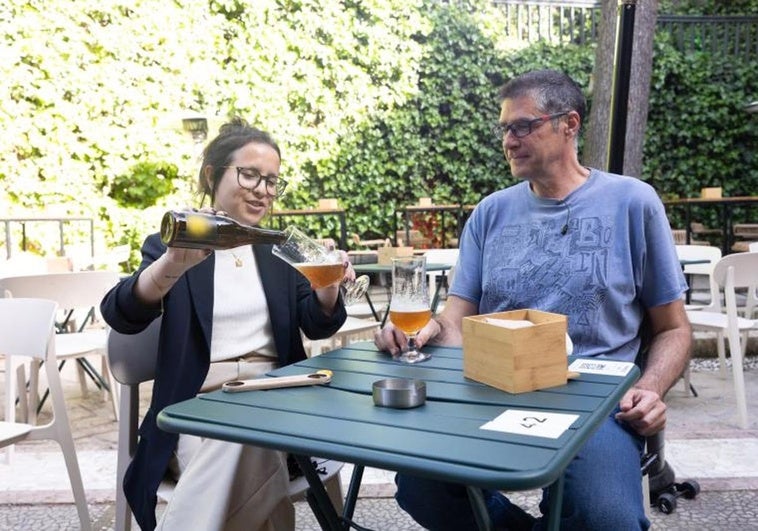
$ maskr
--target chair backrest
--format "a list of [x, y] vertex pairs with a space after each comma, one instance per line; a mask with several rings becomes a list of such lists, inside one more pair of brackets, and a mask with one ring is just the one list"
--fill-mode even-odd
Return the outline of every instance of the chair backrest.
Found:
[[[25, 365], [26, 360], [14, 360], [13, 358], [28, 358], [49, 362], [44, 364], [46, 372], [50, 367], [57, 367], [54, 361], [55, 353], [55, 343], [53, 338], [57, 305], [54, 301], [39, 299], [0, 299], [0, 356], [4, 357], [5, 377], [1, 388], [5, 397], [5, 422], [15, 423], [15, 415], [17, 391], [24, 389], [25, 377], [19, 376], [17, 381], [16, 367]], [[25, 392], [18, 394], [21, 413], [27, 423], [29, 403]], [[4, 432], [0, 434], [0, 448], [11, 442], [8, 433]]]
[[425, 251], [424, 254], [427, 259], [427, 263], [436, 263], [447, 264], [453, 266], [455, 266], [458, 260], [459, 253], [459, 249], [455, 248], [451, 248], [447, 249], [430, 249]]
[[117, 283], [119, 279], [118, 273], [110, 271], [79, 271], [73, 272], [15, 276], [0, 279], [0, 293], [4, 293], [6, 297], [44, 298], [56, 301], [60, 309], [69, 309], [91, 307], [99, 307], [100, 302], [107, 291]]
[[154, 379], [156, 367], [161, 321], [159, 316], [142, 331], [136, 334], [123, 334], [109, 328], [107, 343], [107, 356], [111, 372], [115, 380], [122, 385], [119, 401], [119, 425], [116, 488], [116, 523], [115, 527], [117, 531], [129, 531], [131, 527], [131, 513], [126, 501], [122, 486], [125, 472], [136, 451], [138, 436], [139, 396], [139, 384]]
[[701, 245], [676, 245], [676, 249], [677, 255], [680, 260], [707, 260], [707, 263], [697, 264], [688, 264], [683, 267], [683, 272], [687, 275], [700, 275], [707, 276], [708, 280], [710, 296], [710, 303], [707, 309], [714, 310], [718, 309], [719, 291], [718, 286], [714, 280], [712, 274], [716, 263], [721, 259], [722, 255], [721, 249], [715, 246]]
[[128, 263], [131, 253], [131, 246], [127, 244], [123, 244], [108, 249], [105, 253], [98, 255], [92, 256], [92, 268], [97, 270], [102, 269], [114, 271], [119, 270], [122, 264]]
[[[11, 356], [22, 356], [45, 360], [48, 354], [49, 344], [53, 336], [57, 306], [56, 301], [41, 299], [19, 298], [10, 299], [0, 299], [0, 355]], [[6, 374], [6, 378], [11, 376]]]
[[[424, 252], [424, 257], [426, 255], [427, 263], [442, 264], [446, 264], [451, 266], [451, 268], [446, 274], [448, 286], [451, 286], [454, 274], [454, 269], [458, 261], [459, 249], [455, 248], [450, 248], [446, 249], [430, 249]], [[428, 274], [430, 281], [430, 290], [432, 281], [441, 273], [435, 272], [431, 272]]]
[[12, 255], [11, 257], [0, 261], [0, 277], [7, 277], [20, 275], [39, 274], [43, 274], [48, 272], [48, 265], [47, 260], [43, 257], [26, 251], [22, 251]]
[[715, 246], [699, 245], [676, 245], [676, 249], [677, 255], [680, 260], [708, 260], [708, 263], [700, 264], [691, 264], [683, 266], [685, 274], [694, 274], [711, 275], [715, 264], [721, 259], [722, 255], [721, 249]]
[[136, 334], [123, 334], [110, 329], [108, 334], [107, 349], [108, 362], [113, 376], [120, 384], [133, 386], [154, 379], [158, 350], [158, 342], [161, 325], [161, 318], [157, 318], [144, 330]]
[[735, 288], [748, 288], [748, 294], [744, 311], [745, 315], [750, 317], [755, 307], [755, 290], [758, 285], [758, 253], [748, 252], [744, 253], [736, 253], [725, 256], [714, 267], [713, 277], [718, 286], [724, 289], [728, 315], [732, 311], [736, 312], [736, 297], [734, 292]]
[[744, 288], [757, 285], [758, 279], [758, 253], [746, 252], [748, 253], [733, 253], [722, 258], [716, 265], [713, 272], [714, 279], [720, 288], [724, 288], [726, 284], [727, 271], [730, 267], [734, 269], [733, 280], [735, 288]]

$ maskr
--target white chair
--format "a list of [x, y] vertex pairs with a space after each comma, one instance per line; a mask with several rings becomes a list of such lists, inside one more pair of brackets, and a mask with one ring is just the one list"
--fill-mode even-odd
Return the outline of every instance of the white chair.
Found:
[[10, 258], [0, 260], [0, 277], [5, 277], [21, 275], [36, 274], [43, 274], [48, 272], [48, 266], [47, 259], [42, 256], [25, 251], [14, 253]]
[[[106, 328], [83, 329], [92, 315], [96, 315], [101, 301], [106, 292], [119, 281], [118, 273], [110, 271], [82, 271], [76, 272], [15, 276], [0, 279], [0, 295], [16, 298], [20, 297], [49, 299], [57, 302], [60, 309], [65, 311], [64, 321], [58, 325], [60, 333], [55, 336], [57, 358], [63, 362], [68, 359], [76, 359], [82, 393], [87, 394], [84, 371], [102, 388], [108, 390], [116, 420], [118, 415], [117, 398], [112, 389], [105, 353], [106, 339]], [[86, 312], [86, 316], [75, 331], [68, 332], [68, 324], [72, 322], [73, 311]], [[86, 359], [89, 354], [102, 356], [101, 373], [97, 372]], [[30, 418], [32, 421], [36, 412], [37, 389], [30, 389], [31, 402], [29, 408]]]
[[131, 253], [131, 247], [127, 244], [114, 246], [102, 254], [93, 256], [92, 261], [91, 269], [99, 270], [102, 269], [114, 271], [120, 270], [121, 266], [128, 263]]
[[[446, 282], [444, 286], [447, 291], [452, 284], [455, 267], [457, 263], [459, 255], [459, 249], [455, 248], [449, 249], [433, 249], [427, 250], [424, 254], [427, 260], [427, 264], [443, 264], [452, 266], [449, 270], [445, 272], [436, 271], [427, 273], [430, 293], [437, 293], [437, 282]], [[435, 301], [431, 301], [434, 310], [438, 313], [442, 308], [438, 303], [435, 307]]]
[[[360, 303], [354, 303], [346, 306], [346, 312], [350, 317], [359, 318], [370, 318], [374, 319], [374, 315], [368, 302], [364, 302]], [[381, 315], [382, 311], [382, 308], [380, 304], [375, 304], [373, 309]]]
[[[699, 245], [676, 245], [676, 252], [680, 260], [707, 260], [707, 263], [697, 264], [688, 264], [683, 267], [684, 274], [691, 278], [694, 276], [706, 276], [709, 287], [709, 302], [707, 305], [690, 303], [685, 305], [685, 309], [690, 310], [713, 310], [717, 308], [716, 302], [720, 294], [719, 289], [712, 275], [715, 264], [721, 259], [722, 255], [721, 249], [713, 246]], [[693, 291], [690, 285], [690, 293]]]
[[[740, 428], [747, 428], [747, 410], [743, 371], [743, 357], [745, 352], [749, 330], [758, 328], [758, 322], [738, 316], [735, 288], [755, 288], [758, 283], [758, 253], [737, 253], [723, 257], [716, 265], [713, 272], [713, 277], [718, 286], [724, 291], [725, 313], [721, 312], [720, 304], [716, 311], [688, 311], [687, 313], [694, 330], [701, 330], [715, 332], [717, 337], [717, 348], [722, 376], [725, 376], [726, 361], [724, 343], [724, 334], [728, 340], [730, 354], [732, 361], [732, 369]], [[748, 306], [746, 310], [750, 314], [752, 308]]]
[[[751, 314], [743, 313], [743, 317], [749, 318], [758, 317], [758, 284], [749, 289], [747, 295], [746, 306], [752, 308]], [[748, 247], [748, 251], [752, 253], [758, 253], [758, 242], [751, 242]]]
[[[154, 380], [161, 323], [161, 319], [157, 319], [139, 334], [127, 335], [109, 329], [107, 343], [107, 356], [114, 379], [121, 385], [119, 404], [120, 412], [119, 416], [116, 491], [116, 531], [130, 531], [132, 522], [131, 513], [122, 488], [125, 472], [136, 450], [138, 439], [139, 413], [139, 384]], [[320, 460], [319, 466], [325, 470], [322, 481], [335, 507], [341, 511], [343, 500], [339, 473], [343, 465], [342, 461]], [[309, 485], [303, 476], [289, 482], [289, 496], [294, 501], [301, 499], [307, 491]], [[158, 490], [158, 497], [165, 501], [170, 500], [175, 484], [171, 479], [164, 479]]]
[[372, 318], [365, 319], [348, 316], [345, 322], [335, 334], [327, 339], [306, 341], [309, 357], [321, 354], [325, 351], [333, 350], [339, 347], [346, 347], [351, 341], [368, 340], [373, 339], [373, 334], [381, 325], [381, 323]]
[[[67, 469], [82, 529], [91, 531], [91, 524], [84, 490], [72, 435], [65, 406], [63, 393], [59, 375], [55, 362], [56, 358], [54, 336], [57, 304], [50, 300], [18, 298], [20, 299], [0, 299], [0, 354], [9, 357], [27, 357], [38, 363], [43, 361], [50, 391], [53, 414], [52, 419], [47, 424], [39, 426], [16, 422], [6, 415], [6, 421], [0, 422], [0, 448], [27, 440], [53, 439], [60, 445]], [[13, 379], [9, 373], [6, 379], [6, 394], [15, 395], [11, 384]]]

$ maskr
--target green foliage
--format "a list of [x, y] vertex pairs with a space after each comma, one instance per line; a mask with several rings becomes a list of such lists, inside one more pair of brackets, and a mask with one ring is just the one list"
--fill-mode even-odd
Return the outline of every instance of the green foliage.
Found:
[[394, 234], [396, 226], [395, 211], [405, 205], [415, 203], [418, 197], [432, 197], [436, 203], [471, 203], [504, 184], [502, 158], [497, 143], [488, 131], [497, 118], [496, 87], [502, 83], [500, 60], [488, 38], [482, 32], [474, 15], [457, 6], [443, 6], [436, 2], [427, 2], [425, 8], [430, 25], [428, 32], [418, 32], [413, 38], [424, 45], [423, 53], [419, 56], [415, 73], [417, 92], [391, 109], [375, 113], [369, 121], [356, 127], [340, 140], [340, 150], [331, 162], [338, 177], [321, 180], [319, 192], [341, 198], [348, 208], [351, 226], [367, 228], [361, 232], [366, 237], [382, 237]]
[[682, 15], [735, 15], [739, 14], [750, 15], [754, 15], [758, 10], [758, 0], [660, 0], [659, 7], [659, 13]]
[[[592, 69], [593, 53], [589, 47], [535, 45], [517, 52], [503, 53], [496, 44], [497, 33], [485, 8], [473, 10], [468, 4], [445, 5], [428, 1], [425, 11], [431, 24], [430, 32], [414, 36], [426, 46], [417, 71], [418, 92], [405, 102], [386, 112], [376, 114], [371, 121], [352, 130], [338, 142], [342, 149], [329, 161], [332, 178], [309, 182], [311, 197], [338, 197], [347, 208], [349, 227], [365, 227], [361, 234], [367, 238], [393, 236], [403, 221], [395, 214], [403, 206], [416, 203], [419, 197], [430, 197], [438, 204], [475, 204], [486, 195], [514, 182], [503, 159], [501, 144], [491, 134], [491, 127], [497, 122], [499, 111], [497, 91], [507, 78], [533, 68], [557, 68], [576, 73], [580, 80], [588, 79]], [[456, 225], [447, 225], [448, 239], [455, 236]]]
[[[755, 124], [755, 118], [744, 111], [744, 104], [754, 100], [758, 91], [758, 65], [754, 62], [725, 62], [723, 58], [702, 52], [683, 54], [670, 46], [665, 35], [658, 35], [656, 40], [654, 68], [644, 155], [644, 178], [658, 190], [661, 195], [669, 197], [698, 197], [702, 187], [721, 186], [725, 196], [744, 196], [758, 194], [758, 151], [758, 129]], [[700, 215], [711, 217], [700, 220], [712, 225], [718, 224], [715, 209], [708, 209]], [[685, 224], [677, 220], [680, 227]]]
[[[395, 211], [421, 197], [432, 197], [435, 203], [476, 203], [483, 196], [513, 182], [499, 144], [489, 132], [499, 113], [497, 89], [507, 78], [533, 68], [559, 68], [571, 73], [583, 86], [588, 86], [595, 52], [591, 46], [540, 44], [514, 49], [504, 36], [498, 12], [488, 0], [346, 0], [339, 2], [307, 0], [212, 0], [208, 2], [141, 0], [114, 2], [8, 0], [0, 6], [0, 42], [4, 48], [0, 71], [0, 203], [7, 216], [48, 213], [96, 218], [97, 247], [127, 242], [138, 248], [147, 233], [155, 231], [164, 209], [197, 205], [194, 184], [200, 149], [181, 129], [181, 118], [200, 113], [209, 119], [210, 137], [227, 117], [238, 114], [273, 134], [284, 152], [282, 174], [292, 183], [277, 208], [313, 208], [319, 198], [336, 197], [347, 210], [348, 230], [366, 238], [392, 236], [400, 224]], [[755, 127], [741, 106], [756, 98], [756, 63], [678, 53], [658, 35], [650, 115], [645, 152], [645, 177], [665, 195], [695, 195], [703, 185], [721, 185], [728, 195], [757, 193]], [[337, 221], [302, 217], [295, 221], [315, 235], [337, 237]], [[682, 10], [701, 8], [705, 2], [670, 1]], [[722, 2], [711, 1], [708, 9], [718, 10]], [[748, 9], [756, 0], [738, 3]]]
[[175, 189], [173, 181], [178, 175], [178, 167], [171, 163], [160, 162], [156, 163], [150, 162], [140, 162], [132, 167], [129, 172], [111, 179], [108, 196], [115, 200], [119, 206], [127, 208], [136, 208], [152, 206], [160, 199], [172, 193]]

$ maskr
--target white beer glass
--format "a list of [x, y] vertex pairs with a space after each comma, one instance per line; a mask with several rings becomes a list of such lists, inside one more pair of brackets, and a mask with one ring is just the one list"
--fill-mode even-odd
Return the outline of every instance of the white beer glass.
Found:
[[308, 236], [296, 227], [290, 226], [283, 230], [288, 239], [282, 244], [274, 245], [272, 253], [292, 266], [308, 279], [314, 289], [322, 288], [339, 282], [345, 305], [354, 304], [364, 297], [369, 285], [369, 278], [365, 274], [352, 281], [344, 279], [345, 268], [341, 255], [338, 251], [328, 248]]
[[397, 359], [405, 363], [416, 363], [424, 361], [430, 358], [430, 354], [419, 352], [415, 345], [415, 336], [430, 320], [431, 316], [426, 269], [426, 256], [392, 258], [392, 294], [389, 317], [394, 325], [409, 336], [408, 346]]

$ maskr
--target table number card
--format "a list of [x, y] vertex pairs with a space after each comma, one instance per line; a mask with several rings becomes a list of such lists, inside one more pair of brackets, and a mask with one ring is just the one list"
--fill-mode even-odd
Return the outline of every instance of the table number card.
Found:
[[626, 376], [635, 364], [628, 362], [624, 362], [601, 359], [576, 359], [568, 368], [569, 372], [574, 372], [592, 374], [600, 374], [614, 376]]
[[534, 411], [509, 409], [491, 421], [486, 423], [479, 428], [481, 429], [556, 439], [562, 435], [573, 423], [580, 416], [572, 414], [563, 414]]

